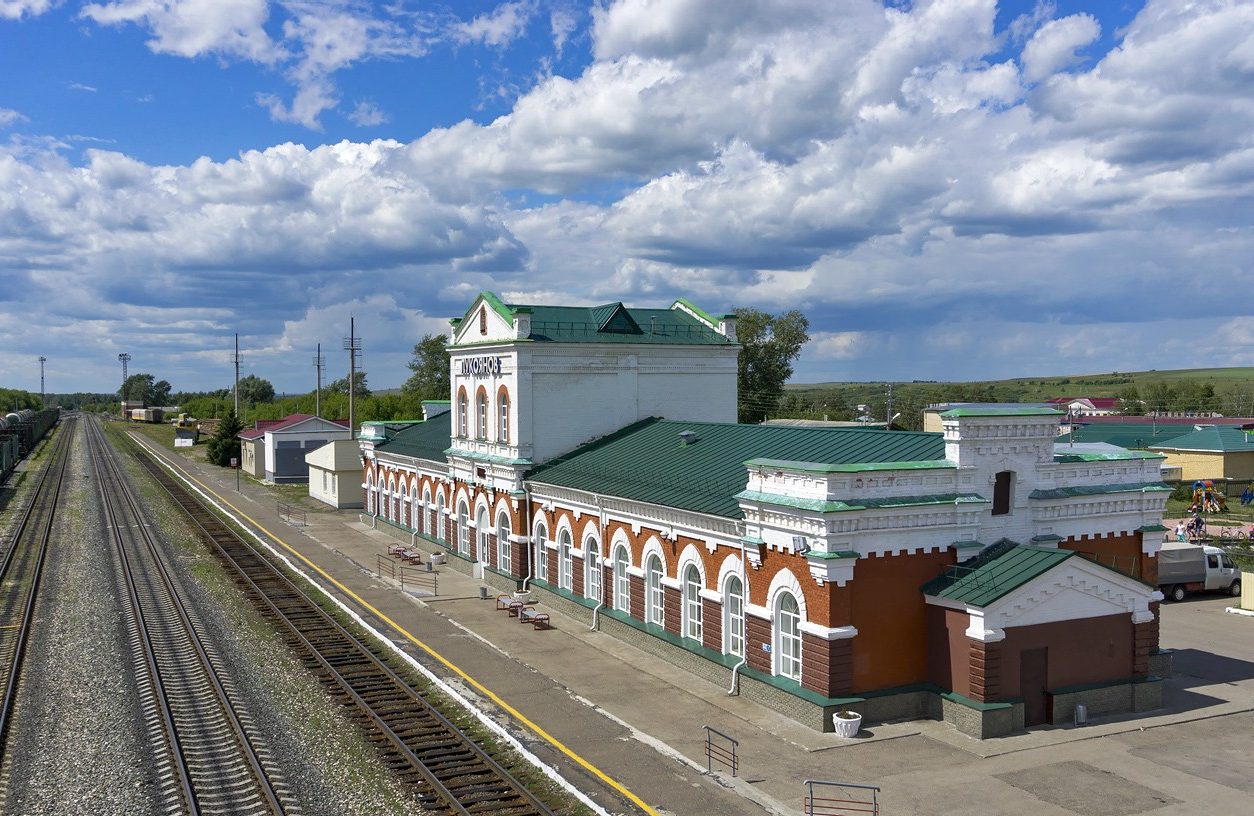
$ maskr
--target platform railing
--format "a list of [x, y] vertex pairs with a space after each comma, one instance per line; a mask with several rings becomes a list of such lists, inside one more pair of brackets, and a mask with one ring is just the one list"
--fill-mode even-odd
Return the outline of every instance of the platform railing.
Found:
[[855, 814], [870, 814], [876, 816], [880, 813], [878, 801], [879, 787], [834, 781], [806, 780], [803, 807], [803, 816], [851, 816]]
[[704, 750], [707, 761], [707, 771], [712, 773], [712, 764], [716, 761], [730, 768], [732, 777], [736, 777], [739, 769], [738, 752], [738, 741], [731, 737], [705, 725], [705, 737]]

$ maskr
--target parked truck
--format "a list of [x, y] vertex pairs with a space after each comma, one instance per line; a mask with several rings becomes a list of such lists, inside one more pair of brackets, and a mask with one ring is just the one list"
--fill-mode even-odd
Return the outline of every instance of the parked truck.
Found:
[[1158, 557], [1158, 585], [1165, 598], [1180, 602], [1189, 592], [1214, 591], [1223, 592], [1235, 597], [1241, 594], [1240, 571], [1225, 552], [1217, 547], [1174, 541], [1164, 542]]

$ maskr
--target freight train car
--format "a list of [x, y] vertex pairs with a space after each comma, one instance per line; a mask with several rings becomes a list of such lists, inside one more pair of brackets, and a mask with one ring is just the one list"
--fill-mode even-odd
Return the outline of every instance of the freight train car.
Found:
[[161, 423], [163, 420], [163, 410], [160, 408], [136, 408], [131, 410], [129, 418], [134, 422], [153, 423]]
[[36, 412], [30, 409], [23, 410], [5, 415], [0, 421], [0, 476], [7, 478], [12, 472], [19, 460], [29, 454], [36, 444], [59, 420], [60, 413], [58, 409], [47, 409]]

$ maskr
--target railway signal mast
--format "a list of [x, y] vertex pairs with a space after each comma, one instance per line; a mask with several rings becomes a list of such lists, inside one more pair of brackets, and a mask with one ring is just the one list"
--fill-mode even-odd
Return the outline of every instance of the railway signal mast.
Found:
[[40, 366], [40, 386], [41, 408], [46, 408], [45, 387], [45, 380], [44, 376], [46, 357], [41, 355], [38, 359]]

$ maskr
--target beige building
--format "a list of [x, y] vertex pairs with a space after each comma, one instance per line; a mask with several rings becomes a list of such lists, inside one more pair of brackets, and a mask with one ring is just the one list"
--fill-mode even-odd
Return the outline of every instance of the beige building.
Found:
[[1254, 434], [1238, 427], [1222, 426], [1208, 426], [1199, 428], [1190, 433], [1149, 446], [1149, 450], [1163, 453], [1166, 457], [1164, 467], [1177, 467], [1181, 469], [1180, 480], [1185, 481], [1205, 480], [1254, 481]]
[[309, 476], [309, 496], [338, 509], [363, 507], [363, 494], [361, 484], [361, 450], [358, 441], [349, 439], [333, 441], [305, 455]]

